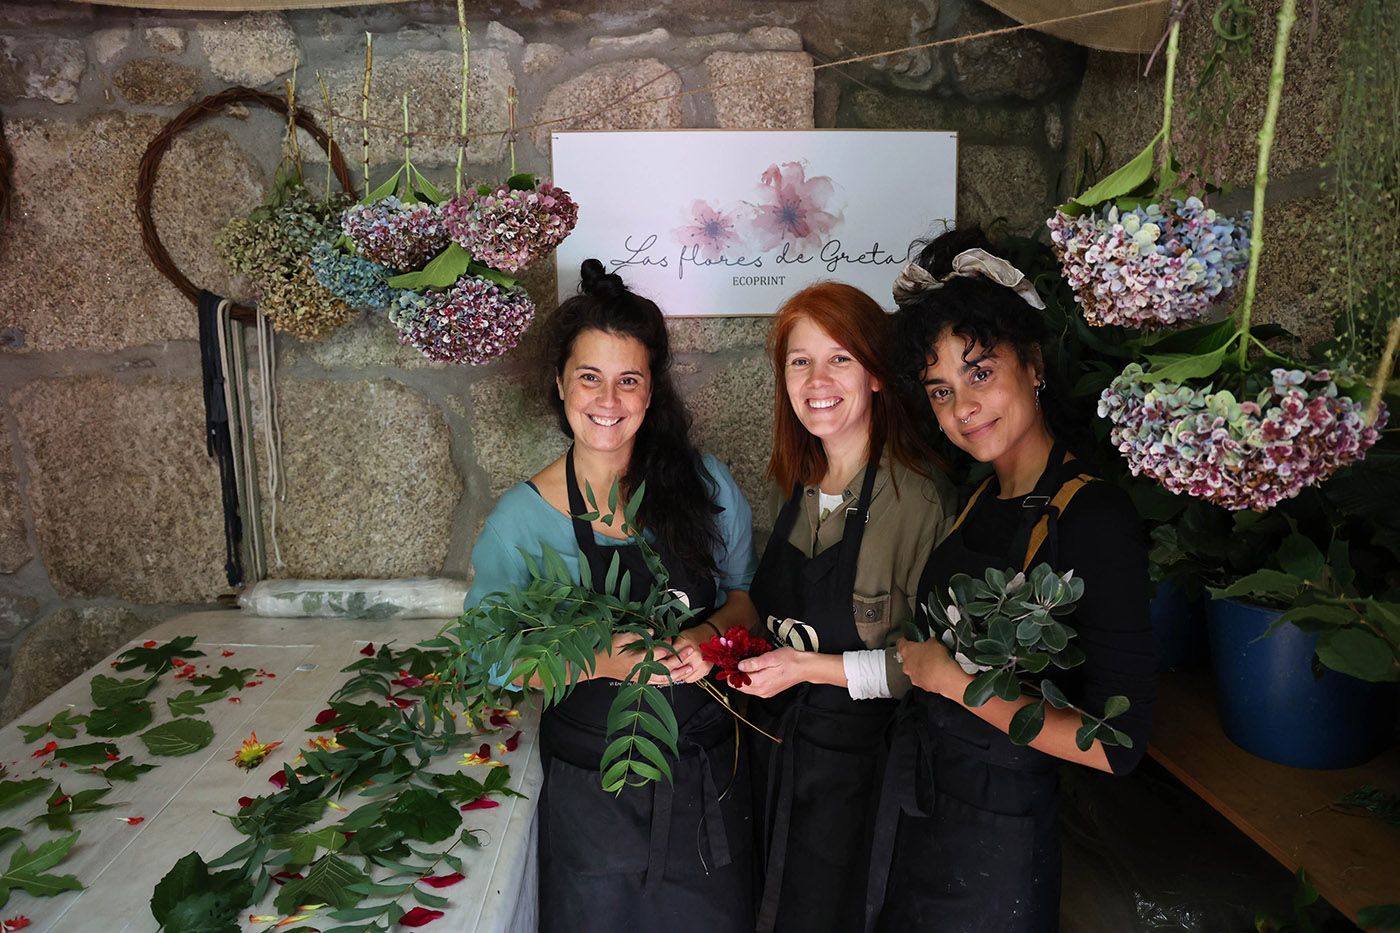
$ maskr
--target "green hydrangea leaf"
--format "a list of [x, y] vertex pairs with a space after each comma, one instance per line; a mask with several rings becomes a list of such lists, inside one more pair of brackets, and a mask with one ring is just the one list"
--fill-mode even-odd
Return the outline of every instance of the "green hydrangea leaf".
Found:
[[212, 741], [214, 734], [213, 727], [206, 721], [184, 718], [161, 724], [141, 734], [140, 738], [152, 754], [170, 757], [191, 754], [205, 747]]

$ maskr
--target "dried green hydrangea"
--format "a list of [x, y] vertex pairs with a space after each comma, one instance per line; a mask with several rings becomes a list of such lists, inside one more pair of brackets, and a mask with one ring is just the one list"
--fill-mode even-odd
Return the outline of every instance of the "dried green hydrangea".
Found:
[[352, 201], [343, 194], [322, 200], [300, 185], [289, 186], [278, 204], [263, 206], [227, 224], [215, 240], [215, 248], [233, 272], [250, 277], [259, 295], [259, 311], [268, 317], [276, 329], [304, 339], [317, 339], [351, 319], [355, 312], [318, 282], [308, 266], [308, 256], [317, 244], [332, 242], [339, 234], [340, 215]]

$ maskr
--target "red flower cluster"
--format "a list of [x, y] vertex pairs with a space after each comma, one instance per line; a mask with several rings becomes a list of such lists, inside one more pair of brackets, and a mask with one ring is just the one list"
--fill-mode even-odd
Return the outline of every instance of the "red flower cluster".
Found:
[[736, 625], [730, 627], [724, 634], [715, 636], [700, 646], [702, 658], [716, 666], [718, 677], [733, 687], [741, 687], [750, 683], [750, 677], [738, 668], [739, 662], [747, 658], [758, 656], [772, 650], [773, 646], [762, 636], [752, 634], [742, 626]]

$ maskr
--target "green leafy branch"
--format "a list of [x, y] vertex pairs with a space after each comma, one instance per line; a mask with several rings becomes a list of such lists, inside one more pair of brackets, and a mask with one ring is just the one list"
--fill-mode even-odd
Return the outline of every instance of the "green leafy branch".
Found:
[[[1071, 642], [1077, 632], [1060, 619], [1073, 611], [1084, 590], [1084, 583], [1071, 572], [1060, 575], [1043, 562], [1025, 573], [988, 568], [981, 580], [962, 573], [953, 576], [948, 586], [949, 604], [931, 598], [925, 608], [930, 630], [959, 659], [981, 669], [965, 690], [963, 701], [970, 709], [982, 706], [994, 696], [1013, 703], [1026, 695], [1036, 699], [1015, 712], [1007, 734], [1015, 744], [1029, 745], [1043, 729], [1047, 706], [1074, 711], [1082, 720], [1076, 735], [1076, 746], [1087, 752], [1096, 738], [1102, 744], [1132, 748], [1132, 738], [1107, 722], [1127, 712], [1131, 705], [1124, 695], [1109, 696], [1101, 717], [1074, 705], [1048, 676], [1035, 682], [1029, 675], [1039, 675], [1052, 665], [1064, 671], [1084, 663], [1084, 653]], [[912, 640], [924, 641], [922, 629], [911, 623], [906, 629]]]

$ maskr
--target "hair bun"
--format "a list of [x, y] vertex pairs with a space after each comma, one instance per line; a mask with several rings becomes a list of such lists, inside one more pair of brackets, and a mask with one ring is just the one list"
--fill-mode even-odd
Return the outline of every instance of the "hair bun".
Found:
[[994, 249], [987, 236], [979, 226], [974, 225], [966, 227], [958, 227], [950, 229], [925, 243], [918, 255], [919, 263], [936, 278], [942, 278], [952, 272], [952, 261], [959, 254], [969, 249], [980, 248], [1000, 258], [1000, 253]]
[[585, 294], [597, 298], [615, 298], [626, 292], [627, 288], [621, 277], [615, 273], [606, 273], [602, 263], [595, 257], [583, 261], [580, 268], [581, 289]]

